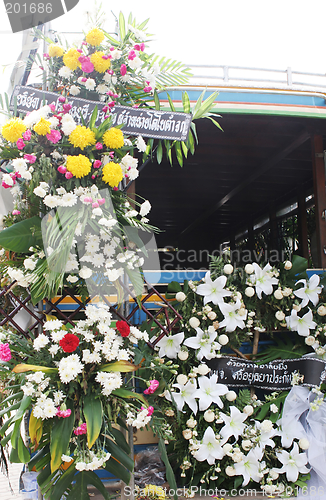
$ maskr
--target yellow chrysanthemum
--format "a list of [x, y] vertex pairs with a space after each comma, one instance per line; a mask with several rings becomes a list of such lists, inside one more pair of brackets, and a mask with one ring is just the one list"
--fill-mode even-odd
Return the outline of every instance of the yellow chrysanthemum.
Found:
[[63, 59], [63, 61], [65, 65], [66, 66], [73, 71], [77, 69], [77, 67], [81, 67], [81, 63], [78, 60], [81, 55], [75, 48], [71, 48], [64, 54]]
[[85, 176], [89, 174], [91, 170], [91, 163], [89, 159], [85, 156], [83, 155], [79, 155], [77, 156], [69, 156], [67, 157], [66, 166], [67, 170], [73, 174], [76, 178], [80, 178]]
[[102, 180], [107, 183], [112, 187], [117, 187], [123, 178], [123, 173], [121, 168], [120, 165], [113, 162], [108, 162], [110, 163], [105, 164], [102, 171], [103, 175]]
[[21, 138], [23, 133], [26, 131], [26, 127], [22, 120], [19, 118], [13, 118], [4, 124], [1, 131], [3, 136], [7, 141], [11, 142], [15, 142], [20, 138]]
[[56, 44], [50, 44], [48, 48], [48, 53], [50, 57], [60, 57], [64, 54], [64, 50], [60, 45]]
[[105, 132], [103, 136], [103, 141], [106, 146], [112, 149], [117, 149], [121, 148], [124, 144], [124, 140], [122, 131], [119, 129], [115, 128], [111, 128]]
[[105, 37], [103, 31], [97, 28], [94, 28], [88, 32], [86, 36], [86, 42], [93, 46], [97, 46], [101, 44]]
[[110, 59], [103, 59], [103, 56], [105, 56], [104, 52], [99, 51], [94, 53], [90, 56], [90, 59], [96, 71], [100, 73], [103, 73], [109, 69], [111, 64]]
[[51, 129], [51, 122], [47, 120], [43, 117], [40, 117], [42, 118], [34, 125], [33, 130], [39, 135], [45, 136], [46, 134], [50, 133]]
[[142, 491], [142, 495], [146, 497], [148, 496], [149, 497], [154, 499], [163, 500], [166, 498], [165, 495], [165, 491], [160, 487], [155, 485], [149, 484], [150, 485], [146, 485]]
[[78, 125], [69, 136], [69, 141], [74, 147], [78, 147], [83, 150], [86, 146], [92, 145], [96, 143], [95, 134], [93, 131], [88, 128], [84, 126]]

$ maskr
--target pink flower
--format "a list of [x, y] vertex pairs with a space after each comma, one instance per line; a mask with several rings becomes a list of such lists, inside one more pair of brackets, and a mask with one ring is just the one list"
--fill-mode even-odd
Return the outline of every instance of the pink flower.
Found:
[[116, 187], [113, 187], [113, 191], [118, 191], [118, 187], [114, 186]]
[[13, 210], [12, 213], [14, 215], [19, 215], [21, 212], [18, 210]]
[[113, 57], [110, 55], [104, 55], [101, 57], [105, 60], [111, 59]]
[[149, 406], [148, 409], [148, 416], [151, 416], [152, 415], [154, 411], [154, 407], [153, 406]]
[[25, 146], [25, 144], [22, 138], [19, 138], [16, 143], [16, 145], [19, 150], [23, 150]]
[[103, 144], [99, 142], [97, 142], [95, 146], [97, 150], [99, 150], [103, 149]]
[[92, 204], [92, 208], [98, 208], [99, 207], [99, 203], [97, 202], [93, 202]]
[[81, 81], [84, 83], [88, 80], [87, 79], [86, 77], [82, 77]]
[[[48, 134], [46, 134], [47, 139], [54, 144], [55, 144], [60, 141], [61, 137], [61, 135], [60, 131], [51, 129], [50, 133]], [[63, 106], [67, 106], [69, 105], [65, 105]]]
[[99, 160], [95, 160], [93, 164], [93, 167], [97, 169], [101, 167], [100, 166], [102, 165], [102, 162]]
[[85, 56], [81, 56], [79, 59], [79, 60], [81, 63], [81, 68], [83, 72], [88, 73], [92, 73], [94, 70], [94, 66], [91, 62], [89, 58]]
[[147, 93], [151, 92], [152, 88], [151, 86], [147, 86], [143, 88], [144, 92], [148, 92]]
[[31, 130], [29, 129], [27, 129], [26, 132], [23, 133], [23, 138], [25, 141], [29, 141], [31, 138]]
[[63, 104], [63, 111], [65, 114], [69, 112], [70, 111], [72, 107], [71, 104], [67, 103], [68, 104]]
[[97, 200], [99, 205], [101, 205], [105, 204], [105, 200], [106, 199], [102, 198]]
[[24, 154], [24, 159], [30, 163], [30, 164], [34, 164], [37, 158], [35, 155], [29, 154]]
[[144, 51], [145, 47], [145, 43], [140, 43], [142, 44], [138, 44], [134, 45], [134, 49], [140, 51]]
[[93, 180], [97, 177], [93, 174], [91, 177]]
[[78, 428], [74, 430], [74, 434], [77, 435], [82, 435], [87, 433], [87, 425], [88, 424], [85, 423], [81, 424]]
[[134, 50], [131, 50], [128, 55], [128, 58], [129, 60], [133, 60], [136, 56], [136, 54]]
[[8, 343], [3, 344], [2, 342], [0, 345], [0, 360], [5, 361], [10, 361], [12, 357], [11, 351]]
[[58, 101], [62, 103], [66, 102], [66, 98], [64, 96], [60, 96], [58, 99]]
[[53, 103], [49, 104], [49, 106], [52, 112], [53, 112], [54, 114], [55, 110], [56, 105], [55, 107], [55, 102], [51, 102]]
[[108, 107], [111, 108], [113, 108], [115, 105], [116, 104], [115, 101], [111, 101], [108, 103]]
[[84, 203], [92, 203], [93, 201], [94, 200], [90, 197], [85, 197], [84, 199]]
[[65, 173], [65, 175], [66, 179], [70, 179], [73, 178], [73, 174], [72, 173], [68, 171], [68, 172]]
[[125, 64], [121, 64], [120, 71], [121, 76], [122, 76], [126, 75], [127, 71], [127, 68]]
[[70, 416], [71, 414], [71, 409], [64, 410], [60, 410], [58, 407], [57, 411], [56, 416], [63, 418], [66, 418]]
[[107, 73], [111, 75], [114, 75], [114, 71], [112, 70], [107, 70]]
[[61, 165], [56, 169], [60, 172], [58, 173], [65, 174], [67, 172], [67, 168], [65, 166]]
[[146, 394], [153, 394], [155, 392], [159, 385], [159, 381], [155, 379], [151, 380], [150, 381], [150, 385], [147, 389], [143, 391], [145, 395]]

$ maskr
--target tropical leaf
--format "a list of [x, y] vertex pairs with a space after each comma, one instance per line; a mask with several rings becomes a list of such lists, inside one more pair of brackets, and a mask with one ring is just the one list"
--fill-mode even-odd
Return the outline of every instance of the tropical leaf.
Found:
[[30, 247], [38, 245], [42, 247], [41, 223], [41, 219], [37, 216], [16, 223], [0, 232], [0, 246], [11, 251], [18, 253], [24, 253], [28, 252]]
[[118, 397], [120, 397], [124, 399], [137, 399], [144, 403], [146, 406], [147, 408], [148, 404], [148, 403], [146, 399], [143, 395], [139, 393], [135, 393], [131, 391], [124, 389], [117, 389], [113, 391], [110, 393]]
[[174, 145], [176, 153], [176, 155], [178, 162], [181, 167], [183, 167], [183, 156], [181, 148], [180, 143], [179, 141], [175, 141]]
[[191, 109], [189, 97], [187, 92], [183, 92], [182, 95], [183, 109], [185, 113], [190, 113]]
[[105, 446], [108, 452], [119, 462], [130, 471], [133, 471], [134, 466], [134, 462], [132, 458], [127, 454], [115, 443], [111, 440], [109, 439], [107, 440], [106, 441]]
[[87, 426], [87, 435], [88, 447], [90, 450], [97, 439], [100, 433], [102, 425], [103, 411], [102, 403], [100, 399], [96, 398], [94, 394], [92, 394], [85, 397], [84, 400], [83, 411], [85, 418]]
[[[164, 441], [161, 437], [158, 444], [158, 449], [161, 455], [161, 458], [165, 466], [166, 470], [166, 478], [169, 485], [171, 489], [175, 492], [178, 490], [177, 489], [177, 485], [174, 473], [168, 458]], [[177, 494], [175, 493], [174, 495], [174, 499], [177, 500], [178, 498]]]
[[109, 460], [107, 461], [105, 465], [105, 469], [116, 477], [123, 481], [126, 484], [128, 484], [130, 480], [130, 473], [127, 469], [111, 456]]
[[193, 115], [192, 120], [198, 119], [203, 117], [203, 115], [204, 115], [212, 109], [213, 105], [214, 102], [218, 94], [218, 92], [213, 92], [206, 100], [202, 102], [202, 99], [204, 95], [205, 91], [204, 91], [198, 99], [195, 105], [195, 107], [193, 111]]
[[54, 368], [43, 366], [24, 364], [17, 364], [12, 371], [15, 373], [23, 373], [29, 371], [37, 372], [40, 371], [49, 374], [58, 372], [58, 368]]
[[[61, 500], [62, 497], [67, 491], [73, 481], [76, 471], [74, 464], [71, 464], [68, 469], [64, 472], [60, 471], [61, 474], [54, 484], [51, 489], [51, 500]], [[46, 483], [42, 485], [43, 489], [49, 481], [46, 481]]]
[[[111, 495], [107, 492], [103, 483], [93, 471], [82, 471], [77, 474], [75, 486], [73, 487], [69, 493], [69, 500], [87, 500], [90, 498], [87, 489], [87, 485], [91, 484], [97, 488], [103, 496], [105, 500], [109, 500]], [[52, 500], [52, 495], [50, 499]]]
[[163, 154], [163, 148], [161, 140], [160, 142], [159, 140], [156, 152], [156, 155], [158, 164], [160, 164], [162, 162]]
[[110, 372], [121, 372], [126, 373], [130, 372], [135, 371], [139, 369], [139, 365], [137, 366], [128, 361], [124, 360], [122, 360], [102, 365], [100, 368], [101, 371]]
[[37, 419], [34, 415], [32, 411], [29, 418], [29, 434], [31, 442], [31, 444], [34, 448], [34, 452], [36, 450], [39, 444], [43, 431], [43, 423], [42, 419], [38, 418]]
[[124, 16], [122, 12], [120, 12], [119, 15], [119, 28], [121, 40], [125, 40], [124, 39], [126, 35], [125, 21]]
[[261, 364], [268, 363], [277, 359], [284, 359], [301, 358], [307, 351], [305, 346], [298, 344], [294, 345], [292, 339], [284, 336], [284, 340], [278, 338], [274, 338], [275, 344], [268, 347], [262, 352], [258, 354], [256, 360], [257, 364]]
[[130, 454], [130, 447], [126, 440], [124, 435], [123, 434], [119, 429], [113, 428], [110, 431], [113, 436], [115, 440], [115, 441], [120, 448], [128, 454]]
[[69, 444], [74, 424], [75, 414], [74, 416], [73, 405], [68, 401], [68, 409], [70, 405], [72, 411], [70, 416], [65, 418], [55, 420], [52, 426], [51, 431], [51, 441], [50, 445], [51, 461], [51, 473], [58, 469], [62, 462], [61, 458], [62, 454], [66, 454]]

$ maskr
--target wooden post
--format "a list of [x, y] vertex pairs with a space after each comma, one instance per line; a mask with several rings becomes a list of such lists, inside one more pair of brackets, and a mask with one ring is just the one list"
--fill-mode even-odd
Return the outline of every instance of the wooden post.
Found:
[[319, 135], [312, 136], [312, 162], [313, 174], [314, 194], [316, 217], [316, 229], [317, 251], [317, 263], [318, 267], [325, 269], [326, 267], [326, 222], [325, 218], [326, 210], [325, 176], [325, 169], [323, 153], [323, 138]]

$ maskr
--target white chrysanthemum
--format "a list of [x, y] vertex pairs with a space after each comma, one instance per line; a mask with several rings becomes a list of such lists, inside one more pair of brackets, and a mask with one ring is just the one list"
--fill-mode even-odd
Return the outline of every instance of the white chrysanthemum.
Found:
[[36, 266], [36, 262], [35, 260], [31, 258], [28, 258], [24, 260], [24, 265], [25, 269], [33, 271], [34, 270]]
[[91, 277], [92, 275], [92, 270], [89, 268], [85, 266], [83, 266], [79, 272], [79, 276], [83, 279], [87, 279]]
[[73, 193], [69, 192], [64, 194], [61, 199], [61, 206], [66, 207], [71, 207], [75, 205], [76, 204], [78, 200], [77, 196]]
[[36, 351], [38, 351], [43, 348], [48, 344], [49, 340], [47, 336], [43, 334], [41, 334], [36, 338], [34, 339], [33, 346]]
[[73, 354], [69, 356], [60, 360], [58, 367], [60, 380], [64, 383], [68, 383], [76, 378], [82, 371], [84, 366], [81, 362], [77, 354]]
[[43, 413], [43, 418], [52, 418], [56, 415], [57, 411], [57, 409], [54, 403], [54, 401], [49, 398], [48, 397], [45, 403], [44, 402]]
[[64, 67], [61, 67], [58, 73], [61, 78], [69, 79], [73, 74], [72, 70], [66, 66], [62, 66]]
[[109, 89], [106, 85], [102, 83], [103, 84], [99, 84], [96, 88], [96, 91], [100, 94], [106, 94], [109, 90]]
[[70, 88], [70, 94], [74, 96], [76, 96], [80, 94], [80, 88], [78, 86], [74, 85], [73, 84]]
[[70, 114], [67, 113], [63, 115], [61, 123], [61, 128], [65, 135], [70, 135], [75, 129], [77, 125], [73, 118]]
[[27, 382], [27, 383], [21, 386], [21, 388], [23, 391], [25, 396], [32, 396], [34, 394], [35, 390], [33, 384], [31, 382]]
[[94, 90], [94, 89], [96, 85], [96, 83], [94, 79], [90, 78], [89, 77], [85, 83], [85, 86], [87, 90]]
[[50, 320], [45, 322], [43, 326], [43, 329], [48, 331], [49, 330], [58, 330], [62, 328], [63, 324], [64, 323], [60, 320], [56, 319], [52, 320]]
[[61, 205], [61, 200], [58, 196], [48, 195], [43, 198], [43, 203], [50, 208], [55, 208]]
[[47, 194], [45, 190], [39, 186], [37, 186], [33, 191], [33, 193], [37, 196], [42, 197], [40, 198], [44, 198], [46, 195]]

